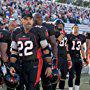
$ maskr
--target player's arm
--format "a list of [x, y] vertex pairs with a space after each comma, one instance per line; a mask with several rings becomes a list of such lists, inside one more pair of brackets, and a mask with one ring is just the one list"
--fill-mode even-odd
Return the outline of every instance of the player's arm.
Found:
[[81, 54], [84, 61], [88, 66], [88, 62], [85, 54], [86, 54], [84, 50], [84, 46], [82, 44], [81, 47]]
[[42, 53], [45, 60], [45, 62], [47, 62], [48, 66], [47, 64], [47, 68], [49, 66], [51, 66], [52, 59], [51, 54], [51, 50], [48, 43], [46, 39], [41, 41], [40, 40], [40, 44], [42, 48]]
[[15, 72], [16, 64], [15, 63], [17, 59], [17, 45], [15, 41], [12, 41], [11, 44], [11, 51], [10, 49], [11, 53], [11, 54], [9, 66], [11, 75], [14, 76], [14, 75], [16, 71]]
[[[51, 48], [49, 46], [49, 42], [48, 44], [47, 38], [45, 34], [45, 32], [44, 33], [43, 30], [44, 29], [46, 29], [42, 27], [42, 26], [37, 28], [40, 29], [38, 31], [40, 32], [38, 32], [40, 40], [40, 44], [42, 49], [42, 52], [44, 57], [47, 61], [51, 62]], [[47, 31], [45, 30], [44, 30], [44, 31]]]
[[10, 49], [11, 53], [10, 62], [15, 63], [17, 59], [17, 45], [15, 41], [12, 41], [11, 44], [11, 51]]
[[58, 51], [57, 46], [55, 35], [51, 35], [53, 36], [50, 36], [50, 42], [52, 49], [52, 51], [54, 55], [54, 57], [57, 57], [57, 49]]
[[8, 61], [7, 51], [8, 47], [8, 43], [3, 42], [1, 43], [0, 44], [1, 56], [2, 59], [4, 63], [7, 63]]
[[15, 63], [17, 59], [18, 52], [16, 51], [18, 51], [17, 48], [17, 44], [15, 39], [16, 35], [13, 31], [11, 38], [11, 40], [12, 38], [10, 51], [11, 53], [9, 66], [11, 75], [14, 75], [15, 73], [16, 64]]
[[57, 49], [58, 51], [57, 47], [56, 38], [55, 36], [54, 25], [49, 22], [48, 21], [49, 26], [48, 31], [49, 37], [49, 41], [52, 48], [52, 52], [55, 58], [56, 56], [57, 58]]
[[41, 31], [43, 31], [42, 28], [43, 27], [39, 28], [39, 32], [40, 36], [39, 34], [40, 38], [39, 36], [40, 40], [40, 43], [42, 51], [42, 53], [44, 57], [44, 61], [46, 64], [46, 73], [45, 71], [46, 76], [50, 76], [52, 72], [51, 65], [52, 67], [52, 62], [51, 49], [49, 46], [49, 44], [46, 38], [46, 36], [44, 32]]
[[56, 39], [55, 35], [54, 26], [55, 25], [49, 24], [50, 27], [48, 28], [49, 38], [49, 42], [51, 46], [53, 55], [52, 63], [52, 67], [55, 68], [57, 68], [57, 61], [58, 59], [57, 58], [58, 52]]
[[90, 39], [86, 39], [86, 48], [87, 46], [86, 51], [86, 57], [88, 60], [88, 55], [90, 48]]
[[[5, 65], [7, 65], [9, 60], [8, 59], [7, 51], [8, 49], [8, 43], [10, 36], [10, 35], [7, 31], [3, 31], [2, 29], [2, 34], [0, 34], [4, 37], [0, 38], [0, 45], [1, 57]], [[4, 32], [4, 33], [3, 34], [3, 32]]]
[[68, 44], [66, 46], [67, 56], [67, 60], [71, 60], [71, 57], [69, 53]]
[[72, 65], [71, 57], [69, 53], [68, 44], [66, 44], [66, 48], [67, 54], [68, 65], [68, 69], [69, 69], [73, 66]]
[[72, 62], [69, 49], [69, 39], [67, 34], [67, 41], [66, 46], [67, 56], [68, 64], [68, 68], [69, 70], [72, 66]]
[[53, 35], [49, 37], [50, 41], [49, 39], [52, 50], [53, 55], [52, 64], [53, 68], [57, 68], [57, 62], [58, 58], [57, 57], [58, 53], [57, 55], [58, 52], [56, 39], [55, 35]]
[[51, 67], [52, 65], [52, 60], [51, 51], [48, 43], [46, 39], [41, 41], [40, 40], [40, 44], [42, 48], [42, 52], [44, 57], [44, 62], [46, 62], [46, 72], [45, 73], [47, 77], [51, 75], [52, 71]]
[[10, 51], [11, 53], [10, 62], [15, 63], [17, 59], [18, 52], [17, 48], [17, 44], [16, 39], [17, 31], [20, 31], [17, 29], [12, 33], [11, 38], [11, 44], [10, 48], [11, 46]]

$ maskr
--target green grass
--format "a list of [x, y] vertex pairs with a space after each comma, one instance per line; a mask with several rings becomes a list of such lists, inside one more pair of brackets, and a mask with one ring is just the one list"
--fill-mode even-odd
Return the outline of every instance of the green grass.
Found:
[[[81, 76], [81, 84], [80, 84], [80, 90], [90, 90], [90, 76], [86, 74], [82, 74], [82, 76]], [[68, 90], [68, 80], [66, 80], [65, 90]], [[57, 90], [60, 90], [57, 88]], [[75, 90], [75, 89], [72, 89]], [[74, 81], [76, 81], [74, 80]], [[73, 85], [74, 86], [74, 84]], [[58, 87], [58, 86], [57, 87]]]
[[[81, 81], [80, 90], [90, 90], [90, 75], [84, 74], [82, 74], [81, 79]], [[66, 81], [65, 90], [68, 90], [68, 84], [66, 79]], [[0, 90], [4, 90], [6, 90], [6, 86], [4, 86], [3, 89], [0, 88]], [[57, 90], [59, 90], [58, 87]]]

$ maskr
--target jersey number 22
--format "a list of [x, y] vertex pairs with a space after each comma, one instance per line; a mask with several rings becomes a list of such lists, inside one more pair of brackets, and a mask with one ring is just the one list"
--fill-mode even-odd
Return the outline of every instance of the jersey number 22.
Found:
[[[30, 50], [34, 49], [33, 48], [33, 42], [31, 41], [26, 41], [23, 43], [22, 41], [18, 41], [18, 47], [19, 45], [18, 50], [19, 51], [23, 50], [23, 52], [18, 54], [20, 55], [18, 56], [23, 56], [24, 53], [24, 56], [32, 55], [34, 53], [31, 51]], [[28, 51], [28, 50], [29, 50], [30, 51]], [[22, 53], [23, 53], [23, 54], [22, 55]]]

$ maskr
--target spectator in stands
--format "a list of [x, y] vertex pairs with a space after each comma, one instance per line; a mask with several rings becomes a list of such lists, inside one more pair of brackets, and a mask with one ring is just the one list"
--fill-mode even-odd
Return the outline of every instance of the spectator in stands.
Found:
[[[73, 23], [82, 24], [86, 24], [84, 25], [90, 24], [90, 10], [88, 9], [78, 7], [71, 5], [72, 6], [61, 4], [50, 2], [45, 2], [47, 1], [43, 2], [45, 1], [42, 2], [39, 0], [32, 1], [32, 2], [28, 0], [22, 0], [21, 2], [19, 1], [15, 2], [15, 0], [2, 0], [3, 2], [1, 4], [2, 7], [1, 8], [2, 11], [1, 12], [3, 15], [3, 17], [8, 17], [10, 13], [10, 17], [11, 16], [13, 15], [16, 20], [19, 13], [20, 16], [26, 6], [27, 7], [29, 8], [32, 7], [31, 11], [34, 13], [36, 12], [40, 12], [42, 15], [44, 21], [45, 17], [46, 14], [50, 16], [50, 18], [49, 16], [50, 20], [52, 20], [52, 21], [58, 18], [62, 19], [65, 23]], [[0, 19], [1, 21], [1, 16]]]

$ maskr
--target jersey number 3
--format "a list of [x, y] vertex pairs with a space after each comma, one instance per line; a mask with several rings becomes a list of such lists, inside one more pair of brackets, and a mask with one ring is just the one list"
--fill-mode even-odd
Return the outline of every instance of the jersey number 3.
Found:
[[80, 50], [81, 45], [81, 41], [76, 41], [78, 42], [72, 41], [73, 46], [72, 44], [72, 50]]
[[[22, 41], [18, 41], [18, 47], [19, 45], [18, 50], [19, 52], [23, 50], [23, 52], [18, 54], [20, 55], [18, 56], [23, 56], [24, 53], [24, 56], [32, 55], [34, 53], [31, 51], [30, 50], [34, 49], [33, 48], [33, 42], [31, 41], [26, 41], [23, 43]], [[28, 51], [28, 50], [29, 50], [30, 51]], [[22, 53], [23, 53], [23, 54], [22, 55]]]

